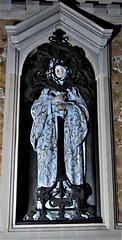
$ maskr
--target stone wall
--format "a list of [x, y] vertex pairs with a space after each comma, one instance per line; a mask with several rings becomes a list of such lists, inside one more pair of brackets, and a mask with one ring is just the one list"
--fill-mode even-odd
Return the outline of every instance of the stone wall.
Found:
[[5, 88], [6, 70], [6, 66], [7, 48], [7, 37], [5, 27], [7, 25], [13, 25], [14, 21], [15, 20], [0, 20], [0, 185], [1, 183], [1, 170], [2, 152], [2, 138], [3, 134], [4, 116], [4, 108], [5, 92]]
[[112, 89], [113, 103], [113, 107], [114, 129], [115, 149], [115, 162], [116, 166], [117, 182], [118, 197], [119, 209], [119, 219], [121, 223], [122, 221], [122, 29], [121, 31], [115, 39], [113, 40], [112, 45]]
[[[119, 221], [122, 222], [122, 214], [120, 215], [122, 212], [121, 202], [122, 196], [122, 175], [121, 170], [122, 162], [121, 164], [122, 154], [122, 135], [120, 130], [121, 130], [122, 115], [121, 92], [121, 83], [120, 81], [122, 73], [122, 30], [121, 33], [113, 40], [112, 47], [112, 84], [113, 106], [114, 125], [115, 147], [115, 158], [117, 178], [118, 197], [119, 209]], [[5, 28], [6, 25], [12, 25], [14, 24], [14, 20], [2, 20], [1, 18], [0, 23], [0, 184], [1, 182], [1, 172], [2, 150], [2, 138], [3, 132], [4, 114], [4, 110], [5, 90], [6, 62], [6, 58], [7, 38]]]

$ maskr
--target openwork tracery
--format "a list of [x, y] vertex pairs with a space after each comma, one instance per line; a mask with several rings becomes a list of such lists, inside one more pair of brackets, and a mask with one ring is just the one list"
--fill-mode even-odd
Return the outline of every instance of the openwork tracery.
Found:
[[[42, 89], [47, 88], [53, 89], [61, 91], [65, 91], [67, 88], [74, 86], [78, 88], [85, 101], [89, 102], [93, 100], [95, 87], [94, 74], [93, 70], [90, 63], [86, 57], [83, 49], [77, 46], [72, 46], [68, 41], [68, 37], [64, 37], [65, 32], [61, 30], [56, 30], [53, 36], [49, 37], [50, 42], [40, 45], [33, 59], [30, 64], [30, 67], [26, 75], [26, 80], [28, 88], [25, 95], [28, 100], [33, 101], [38, 98]], [[55, 73], [55, 69], [57, 65], [61, 65], [65, 71], [65, 76], [61, 79], [64, 80], [62, 85], [60, 82]]]

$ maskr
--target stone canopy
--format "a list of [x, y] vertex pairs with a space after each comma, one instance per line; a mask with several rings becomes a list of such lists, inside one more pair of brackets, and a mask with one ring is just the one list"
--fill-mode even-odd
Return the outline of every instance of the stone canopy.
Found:
[[[65, 1], [59, 1], [47, 9], [18, 24], [14, 26], [7, 26], [6, 28], [8, 35], [16, 49], [20, 52], [20, 58], [23, 63], [27, 55], [28, 54], [39, 45], [45, 42], [48, 42], [48, 37], [51, 36], [56, 29], [61, 29], [65, 31], [68, 36], [71, 43], [79, 45], [83, 47], [86, 52], [89, 52], [89, 58], [95, 57], [90, 55], [95, 55], [99, 53], [101, 49], [103, 49], [111, 38], [115, 28], [115, 26], [88, 13], [78, 8], [72, 4], [67, 5], [63, 3]], [[19, 64], [19, 74], [21, 74], [22, 66], [23, 65]], [[96, 70], [98, 67], [96, 65]], [[94, 63], [94, 58], [93, 61]]]
[[[112, 176], [113, 168], [112, 162], [113, 158], [113, 151], [112, 140], [113, 132], [112, 125], [111, 93], [110, 58], [110, 41], [116, 34], [119, 28], [100, 19], [70, 4], [65, 4], [64, 1], [59, 1], [45, 10], [14, 26], [6, 26], [8, 37], [7, 66], [6, 77], [6, 88], [5, 111], [3, 146], [2, 173], [1, 195], [2, 205], [2, 237], [5, 239], [29, 239], [40, 239], [40, 235], [42, 239], [98, 239], [104, 239], [108, 238], [114, 240], [120, 240], [120, 235], [119, 231], [116, 231], [114, 225], [114, 217], [115, 213], [113, 207], [114, 205], [113, 180]], [[73, 45], [77, 45], [83, 48], [87, 57], [94, 69], [95, 77], [97, 88], [97, 107], [98, 129], [99, 161], [100, 180], [101, 212], [103, 223], [84, 224], [79, 224], [76, 226], [75, 224], [51, 225], [16, 225], [16, 218], [17, 192], [18, 164], [18, 150], [20, 107], [20, 87], [22, 71], [24, 63], [28, 55], [32, 55], [36, 51], [37, 47], [44, 43], [49, 41], [49, 37], [58, 29], [62, 29], [69, 38], [69, 42]]]

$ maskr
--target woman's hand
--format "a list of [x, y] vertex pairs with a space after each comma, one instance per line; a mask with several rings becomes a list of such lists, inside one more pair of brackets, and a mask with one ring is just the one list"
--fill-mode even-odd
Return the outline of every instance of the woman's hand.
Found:
[[64, 94], [60, 94], [58, 95], [51, 100], [52, 104], [59, 103], [59, 104], [55, 106], [55, 111], [58, 112], [62, 110], [65, 110], [67, 108], [68, 104], [64, 102], [65, 103], [60, 103], [65, 100], [65, 95]]
[[68, 104], [66, 103], [62, 103], [60, 104], [55, 107], [55, 111], [58, 112], [62, 110], [65, 110], [67, 108]]
[[51, 100], [52, 104], [53, 104], [63, 101], [65, 99], [65, 95], [64, 94], [60, 94], [58, 95]]

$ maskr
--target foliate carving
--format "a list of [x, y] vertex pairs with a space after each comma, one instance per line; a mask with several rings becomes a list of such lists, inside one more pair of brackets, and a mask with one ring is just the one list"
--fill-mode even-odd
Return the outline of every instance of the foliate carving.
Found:
[[[56, 90], [63, 92], [68, 88], [77, 87], [79, 90], [82, 96], [87, 103], [92, 101], [94, 97], [95, 86], [94, 73], [92, 67], [90, 63], [86, 57], [83, 49], [77, 46], [72, 46], [68, 41], [68, 37], [64, 37], [65, 32], [59, 29], [49, 38], [50, 43], [45, 43], [38, 47], [37, 52], [34, 54], [29, 63], [29, 69], [26, 74], [25, 78], [27, 85], [27, 89], [25, 93], [26, 98], [30, 101], [33, 101], [38, 98], [41, 92], [44, 88], [48, 88]], [[60, 70], [60, 74], [62, 74], [62, 77], [59, 76], [59, 68]]]

